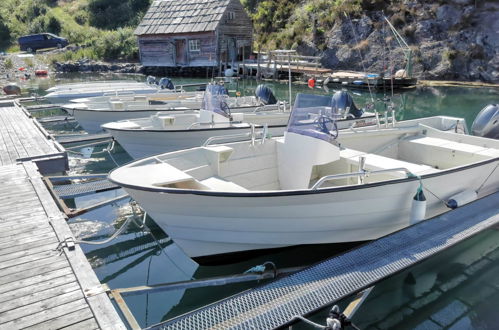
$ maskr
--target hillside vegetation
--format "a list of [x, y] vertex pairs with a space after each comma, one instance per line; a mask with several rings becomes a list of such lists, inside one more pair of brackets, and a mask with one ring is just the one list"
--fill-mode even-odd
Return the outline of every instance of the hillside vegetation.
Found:
[[385, 15], [407, 42], [412, 53], [414, 73], [418, 77], [430, 79], [465, 80], [475, 80], [499, 83], [499, 19], [499, 2], [495, 0], [438, 0], [434, 1], [410, 0], [241, 0], [254, 21], [256, 50], [264, 51], [281, 48], [296, 49], [302, 54], [320, 56], [322, 64], [326, 67], [338, 70], [348, 70], [369, 71], [388, 74], [405, 67], [406, 61], [404, 51], [394, 37], [383, 18]]
[[14, 51], [17, 46], [17, 38], [23, 35], [42, 32], [50, 32], [67, 38], [72, 45], [81, 46], [77, 51], [59, 54], [57, 60], [72, 60], [84, 57], [92, 59], [120, 59], [129, 60], [138, 58], [137, 44], [133, 32], [150, 4], [150, 0], [0, 0], [0, 49]]

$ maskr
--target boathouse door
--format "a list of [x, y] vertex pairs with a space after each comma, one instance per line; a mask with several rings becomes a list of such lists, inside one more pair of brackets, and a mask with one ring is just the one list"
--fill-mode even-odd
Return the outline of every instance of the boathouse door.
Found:
[[229, 63], [230, 61], [233, 65], [236, 60], [237, 62], [237, 42], [236, 38], [229, 38], [228, 41], [228, 45]]
[[186, 65], [187, 63], [186, 40], [184, 39], [176, 39], [175, 42], [176, 61], [176, 65]]

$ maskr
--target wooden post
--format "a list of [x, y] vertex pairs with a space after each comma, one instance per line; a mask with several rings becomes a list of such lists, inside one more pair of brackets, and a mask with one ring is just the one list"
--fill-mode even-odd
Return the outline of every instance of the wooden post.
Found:
[[257, 56], [257, 68], [256, 79], [259, 80], [260, 80], [261, 69], [260, 66], [260, 47], [259, 45]]
[[292, 98], [292, 94], [291, 78], [292, 80], [291, 73], [291, 60], [289, 52], [288, 55], [288, 70], [289, 88], [289, 106], [291, 110]]
[[273, 80], [276, 80], [278, 76], [277, 67], [277, 62], [278, 54], [275, 54], [274, 56], [273, 54], [274, 66]]
[[242, 55], [243, 71], [243, 78], [246, 78], [246, 74], [245, 59], [245, 47], [244, 45], [242, 51]]

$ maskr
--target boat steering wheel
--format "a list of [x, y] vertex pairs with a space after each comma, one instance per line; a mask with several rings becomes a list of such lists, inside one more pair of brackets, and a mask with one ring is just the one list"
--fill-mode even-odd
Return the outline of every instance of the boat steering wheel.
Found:
[[316, 124], [319, 130], [323, 133], [328, 134], [335, 140], [338, 136], [338, 130], [336, 121], [332, 118], [328, 116], [324, 115], [320, 115], [315, 121]]

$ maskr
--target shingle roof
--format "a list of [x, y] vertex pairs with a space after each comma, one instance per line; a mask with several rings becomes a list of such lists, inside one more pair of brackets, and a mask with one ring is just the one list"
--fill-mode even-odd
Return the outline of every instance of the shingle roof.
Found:
[[143, 19], [135, 31], [135, 35], [154, 34], [186, 33], [193, 32], [214, 31], [223, 15], [230, 0], [155, 0], [145, 15]]

